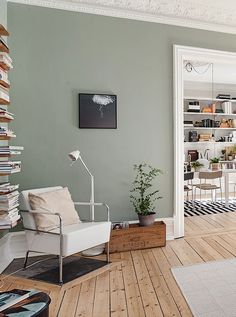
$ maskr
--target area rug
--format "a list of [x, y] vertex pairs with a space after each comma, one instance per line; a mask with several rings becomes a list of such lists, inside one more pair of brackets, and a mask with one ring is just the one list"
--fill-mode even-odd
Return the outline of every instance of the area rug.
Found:
[[184, 213], [185, 217], [194, 216], [199, 216], [213, 214], [217, 214], [227, 212], [232, 212], [236, 211], [236, 201], [235, 199], [231, 199], [230, 201], [229, 199], [229, 207], [225, 206], [224, 200], [222, 201], [212, 202], [208, 200], [204, 200], [200, 201], [199, 200], [195, 201], [194, 205], [193, 206], [192, 201], [185, 201], [184, 206]]
[[236, 259], [229, 259], [231, 260], [214, 261], [196, 265], [172, 268], [172, 273], [184, 296], [194, 316], [195, 317], [236, 317]]
[[[29, 257], [26, 270], [21, 270], [17, 273], [16, 271], [22, 268], [24, 263], [24, 258], [14, 259], [8, 267], [4, 270], [3, 274], [7, 275], [16, 272], [13, 276], [42, 281], [55, 284], [59, 284], [59, 277], [58, 258], [54, 256], [39, 256], [35, 257]], [[108, 262], [95, 259], [87, 258], [76, 256], [72, 256], [64, 258], [63, 263], [63, 282], [66, 283], [102, 267], [108, 264], [106, 263]], [[37, 263], [31, 266], [29, 266], [34, 263]]]

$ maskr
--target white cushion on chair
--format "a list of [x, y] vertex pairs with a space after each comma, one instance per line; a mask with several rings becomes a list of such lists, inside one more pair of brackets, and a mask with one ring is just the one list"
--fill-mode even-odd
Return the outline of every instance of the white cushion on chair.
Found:
[[[35, 210], [39, 212], [44, 211], [51, 213], [56, 213], [60, 214], [63, 222], [63, 226], [75, 224], [79, 223], [80, 219], [76, 210], [74, 206], [74, 202], [72, 200], [71, 195], [67, 187], [56, 190], [42, 193], [29, 193], [28, 196], [30, 204], [33, 210]], [[43, 214], [37, 213], [39, 214], [35, 214], [35, 220], [38, 230], [48, 231], [59, 227], [59, 220], [58, 216], [41, 213]]]
[[53, 187], [41, 188], [36, 189], [26, 190], [22, 191], [20, 195], [20, 209], [23, 210], [27, 211], [31, 210], [31, 207], [28, 199], [28, 195], [30, 192], [34, 194], [38, 194], [46, 192], [48, 192], [53, 191], [64, 188], [61, 186], [57, 186]]
[[[103, 243], [107, 243], [110, 239], [111, 222], [81, 222], [81, 223], [72, 225], [64, 226], [63, 229], [63, 235], [62, 252], [63, 256], [68, 256]], [[27, 242], [29, 250], [34, 250], [40, 252], [44, 252], [50, 254], [60, 254], [60, 236], [58, 235], [43, 233], [38, 234], [38, 233], [30, 231], [26, 231]], [[59, 229], [55, 229], [49, 232], [59, 233]]]

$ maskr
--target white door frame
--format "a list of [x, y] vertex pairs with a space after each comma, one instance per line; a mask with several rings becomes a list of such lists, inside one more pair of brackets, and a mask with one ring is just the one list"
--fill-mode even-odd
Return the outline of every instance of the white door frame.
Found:
[[173, 111], [174, 125], [174, 238], [184, 237], [184, 176], [184, 139], [183, 96], [184, 85], [183, 84], [183, 60], [192, 60], [208, 62], [217, 62], [232, 63], [236, 64], [236, 53], [223, 51], [200, 48], [176, 45], [174, 45], [173, 50], [173, 67], [173, 75], [174, 83], [173, 87], [174, 91], [174, 98], [173, 103], [174, 107]]

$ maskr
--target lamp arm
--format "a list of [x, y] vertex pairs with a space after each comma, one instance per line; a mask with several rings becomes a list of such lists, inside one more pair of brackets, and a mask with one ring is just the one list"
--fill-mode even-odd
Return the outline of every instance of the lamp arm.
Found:
[[90, 205], [91, 221], [94, 221], [95, 219], [94, 212], [95, 214], [94, 207], [94, 177], [84, 162], [81, 156], [79, 156], [80, 159], [83, 165], [87, 172], [90, 176], [91, 180], [91, 192], [90, 201], [92, 204]]

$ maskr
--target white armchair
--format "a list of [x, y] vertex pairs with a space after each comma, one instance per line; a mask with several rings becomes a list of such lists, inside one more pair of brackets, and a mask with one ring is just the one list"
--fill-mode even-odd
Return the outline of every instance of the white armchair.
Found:
[[63, 285], [63, 258], [96, 246], [106, 243], [107, 245], [107, 262], [109, 262], [109, 245], [111, 225], [109, 217], [109, 206], [103, 203], [94, 203], [74, 202], [75, 205], [84, 206], [105, 206], [107, 213], [107, 220], [103, 222], [82, 222], [71, 225], [64, 225], [61, 216], [57, 213], [53, 213], [54, 216], [59, 218], [59, 228], [48, 231], [37, 230], [34, 218], [34, 215], [39, 213], [52, 215], [51, 212], [37, 211], [31, 210], [28, 198], [29, 192], [36, 194], [57, 190], [63, 188], [59, 186], [57, 187], [52, 187], [22, 191], [20, 197], [20, 204], [24, 228], [26, 233], [27, 249], [24, 266], [26, 269], [29, 252], [36, 252], [57, 255], [59, 256], [59, 283]]

